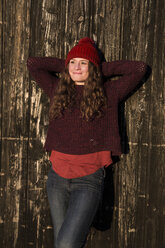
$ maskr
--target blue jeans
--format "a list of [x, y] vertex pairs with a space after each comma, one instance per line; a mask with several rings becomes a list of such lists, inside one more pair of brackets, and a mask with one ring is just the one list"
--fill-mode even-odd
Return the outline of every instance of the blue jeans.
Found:
[[102, 196], [104, 179], [104, 169], [102, 168], [90, 175], [82, 177], [71, 179], [66, 179], [61, 177], [51, 168], [48, 175], [47, 186], [47, 190], [54, 230], [54, 248], [83, 248], [85, 245], [87, 236], [94, 217], [96, 213], [98, 207]]

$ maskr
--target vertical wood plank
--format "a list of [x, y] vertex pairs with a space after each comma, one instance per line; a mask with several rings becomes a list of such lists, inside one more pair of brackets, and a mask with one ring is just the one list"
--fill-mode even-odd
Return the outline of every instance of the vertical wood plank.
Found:
[[[25, 62], [25, 58], [27, 58], [28, 44], [28, 25], [26, 31], [24, 28], [28, 22], [28, 16], [27, 9], [29, 9], [29, 2], [23, 1], [1, 1], [2, 11], [2, 20], [1, 25], [3, 30], [1, 40], [1, 59], [3, 66], [3, 72], [1, 84], [1, 132], [1, 194], [1, 219], [1, 228], [3, 235], [3, 240], [1, 237], [1, 247], [16, 247], [19, 239], [20, 239], [20, 229], [23, 229], [22, 241], [26, 234], [26, 220], [27, 214], [26, 209], [27, 197], [26, 193], [27, 183], [27, 167], [28, 163], [27, 159], [28, 147], [28, 125], [29, 113], [28, 104], [29, 100], [28, 95], [28, 89], [27, 76]], [[25, 248], [26, 246], [26, 238], [25, 240]]]

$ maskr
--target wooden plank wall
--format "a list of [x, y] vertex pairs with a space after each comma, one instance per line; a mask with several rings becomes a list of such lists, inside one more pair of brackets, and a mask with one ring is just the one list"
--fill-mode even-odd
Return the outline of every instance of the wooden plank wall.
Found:
[[[90, 0], [12, 0], [1, 0], [0, 5], [0, 25], [1, 45], [0, 50], [1, 68], [0, 75], [1, 79], [0, 96], [0, 197], [0, 248], [39, 248], [52, 247], [53, 241], [52, 228], [45, 186], [50, 165], [48, 158], [49, 154], [44, 153], [43, 148], [48, 122], [47, 116], [48, 110], [48, 99], [30, 78], [26, 66], [27, 56], [55, 56], [63, 58], [78, 39], [87, 36], [96, 39], [105, 56], [107, 61], [122, 59], [143, 60], [152, 67], [152, 74], [147, 82], [132, 96], [126, 102], [120, 109], [125, 112], [125, 119], [121, 118], [121, 127], [127, 131], [129, 150], [129, 155], [122, 155], [120, 161], [110, 168], [110, 175], [111, 181], [107, 182], [107, 200], [111, 207], [112, 221], [110, 230], [99, 231], [92, 228], [88, 240], [87, 248], [97, 248], [101, 247], [108, 248], [165, 248], [163, 241], [163, 199], [165, 148], [165, 117], [164, 57], [165, 53], [164, 46], [165, 8], [163, 0]], [[124, 140], [126, 135], [122, 135]]]

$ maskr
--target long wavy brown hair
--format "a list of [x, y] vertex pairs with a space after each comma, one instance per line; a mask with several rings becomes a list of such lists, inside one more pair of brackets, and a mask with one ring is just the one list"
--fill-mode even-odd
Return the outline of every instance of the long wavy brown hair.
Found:
[[[107, 100], [104, 89], [103, 84], [102, 74], [99, 67], [97, 67], [89, 61], [89, 74], [88, 78], [85, 82], [84, 87], [82, 99], [80, 103], [80, 110], [82, 118], [86, 119], [88, 121], [94, 119], [95, 117], [99, 117], [103, 114], [102, 107], [107, 105], [106, 104]], [[62, 72], [61, 77], [51, 104], [50, 111], [49, 113], [50, 119], [62, 117], [63, 113], [66, 109], [71, 109], [74, 105], [76, 102], [76, 91], [75, 82], [70, 78], [68, 67], [67, 67], [63, 73]]]

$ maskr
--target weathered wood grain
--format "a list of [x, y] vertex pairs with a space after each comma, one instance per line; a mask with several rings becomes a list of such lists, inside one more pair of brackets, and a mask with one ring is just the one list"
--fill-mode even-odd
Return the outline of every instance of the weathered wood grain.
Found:
[[[164, 247], [163, 238], [163, 198], [164, 176], [165, 146], [165, 114], [164, 57], [165, 51], [164, 47], [165, 21], [164, 17], [165, 9], [164, 1], [158, 0], [138, 0], [132, 1], [114, 0], [95, 0], [90, 1], [84, 0], [25, 0], [1, 0], [0, 5], [0, 26], [1, 42], [0, 55], [1, 63], [0, 78], [1, 82], [0, 93], [0, 217], [0, 247], [24, 248], [29, 247], [38, 248], [53, 247], [53, 241], [52, 226], [46, 192], [47, 173], [50, 167], [49, 154], [44, 153], [43, 146], [45, 140], [48, 122], [48, 109], [49, 101], [36, 84], [29, 76], [26, 66], [27, 56], [56, 56], [61, 58], [65, 57], [70, 48], [82, 37], [89, 36], [97, 41], [100, 48], [103, 52], [107, 61], [122, 59], [143, 60], [152, 67], [152, 75], [144, 85], [121, 106], [120, 124], [122, 131], [123, 150], [129, 145], [129, 154], [121, 156], [120, 162], [113, 164], [113, 181], [108, 185], [109, 189], [106, 193], [111, 202], [111, 215], [113, 211], [111, 228], [103, 232], [92, 228], [88, 238], [87, 247], [96, 248], [102, 247], [107, 248], [149, 248]], [[124, 143], [128, 140], [128, 144]]]

